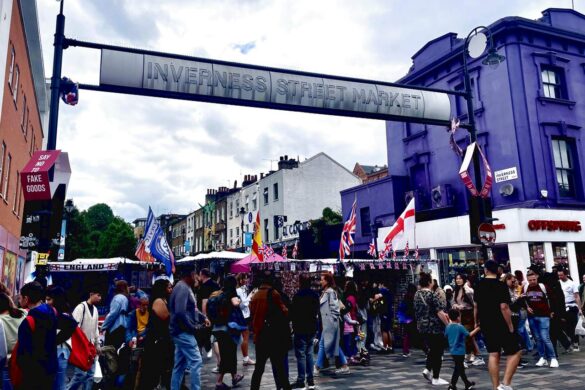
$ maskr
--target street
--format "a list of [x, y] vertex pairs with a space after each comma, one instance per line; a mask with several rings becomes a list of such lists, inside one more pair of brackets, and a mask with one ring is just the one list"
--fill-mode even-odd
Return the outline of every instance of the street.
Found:
[[[338, 390], [351, 389], [392, 389], [396, 390], [417, 389], [447, 388], [447, 386], [431, 386], [421, 375], [424, 365], [424, 354], [418, 350], [413, 352], [411, 358], [403, 358], [400, 353], [389, 355], [373, 355], [370, 367], [351, 367], [351, 374], [337, 378], [329, 375], [324, 375], [314, 379], [318, 389], [323, 390], [334, 389]], [[583, 377], [583, 367], [585, 352], [581, 352], [559, 356], [560, 367], [556, 369], [532, 367], [519, 368], [512, 383], [514, 390], [535, 389], [541, 390], [558, 389], [568, 390], [585, 388]], [[487, 390], [492, 388], [489, 379], [486, 365], [478, 367], [470, 367], [466, 372], [470, 380], [476, 382], [476, 389]], [[210, 360], [206, 359], [202, 372], [202, 389], [214, 389], [215, 375], [211, 373], [212, 364]], [[260, 387], [269, 390], [275, 389], [271, 370], [268, 363]], [[453, 366], [450, 355], [445, 355], [441, 377], [446, 380], [450, 380]], [[239, 387], [243, 389], [249, 388], [254, 366], [244, 367], [240, 372], [246, 376]], [[289, 354], [290, 376], [292, 380], [296, 379], [296, 361], [292, 352]], [[230, 385], [230, 379], [226, 376], [225, 383]], [[460, 380], [458, 388], [465, 388]]]

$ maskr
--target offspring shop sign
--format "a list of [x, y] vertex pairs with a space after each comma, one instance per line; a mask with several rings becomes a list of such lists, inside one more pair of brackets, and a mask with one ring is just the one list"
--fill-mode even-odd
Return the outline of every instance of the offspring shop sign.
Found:
[[555, 231], [570, 232], [580, 232], [582, 229], [580, 221], [564, 221], [542, 220], [528, 220], [528, 226], [529, 230], [534, 231], [545, 230], [551, 232]]

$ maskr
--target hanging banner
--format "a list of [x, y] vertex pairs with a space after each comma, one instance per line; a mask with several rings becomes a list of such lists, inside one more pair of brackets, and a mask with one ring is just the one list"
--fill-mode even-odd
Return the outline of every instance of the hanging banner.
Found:
[[432, 91], [394, 84], [273, 68], [145, 51], [141, 53], [126, 51], [122, 48], [101, 49], [100, 86], [115, 91], [144, 95], [277, 109], [388, 120], [403, 120], [407, 118], [423, 123], [440, 122], [449, 122], [451, 110], [449, 95], [443, 92]]
[[52, 272], [84, 272], [93, 271], [97, 272], [104, 271], [112, 271], [117, 270], [120, 263], [116, 261], [117, 262], [101, 263], [79, 263], [75, 264], [67, 262], [54, 262], [48, 263], [49, 271]]
[[[487, 198], [493, 182], [493, 174], [486, 157], [480, 146], [475, 142], [467, 147], [464, 159], [460, 169], [459, 174], [463, 182], [473, 196], [480, 196], [483, 198]], [[477, 148], [482, 158], [484, 168], [486, 176], [481, 191], [476, 188], [469, 173], [469, 168], [476, 148]]]

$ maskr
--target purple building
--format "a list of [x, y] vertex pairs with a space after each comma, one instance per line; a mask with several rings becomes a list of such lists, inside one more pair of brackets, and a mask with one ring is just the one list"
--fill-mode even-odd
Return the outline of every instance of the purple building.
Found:
[[[507, 59], [495, 69], [481, 64], [482, 58], [468, 61], [478, 134], [478, 142], [486, 153], [494, 174], [491, 199], [498, 243], [491, 249], [495, 259], [523, 271], [532, 263], [541, 262], [550, 270], [555, 263], [568, 263], [573, 279], [579, 280], [585, 268], [585, 159], [585, 15], [569, 9], [546, 9], [538, 21], [509, 16], [489, 25], [498, 52]], [[468, 209], [469, 192], [458, 176], [462, 159], [451, 148], [447, 129], [434, 126], [394, 122], [386, 122], [389, 177], [341, 192], [343, 213], [347, 217], [355, 195], [358, 203], [358, 219], [355, 249], [358, 255], [364, 255], [377, 223], [379, 244], [410, 198], [416, 197], [416, 243], [424, 257], [440, 260], [453, 273], [460, 267], [472, 267], [482, 255], [477, 247], [470, 244]], [[413, 64], [409, 72], [399, 83], [450, 90], [463, 90], [463, 59], [464, 41], [454, 33], [448, 33], [429, 42], [412, 56]], [[464, 98], [452, 98], [452, 114], [467, 123], [466, 104]], [[460, 129], [454, 139], [464, 150], [469, 143], [467, 131]]]

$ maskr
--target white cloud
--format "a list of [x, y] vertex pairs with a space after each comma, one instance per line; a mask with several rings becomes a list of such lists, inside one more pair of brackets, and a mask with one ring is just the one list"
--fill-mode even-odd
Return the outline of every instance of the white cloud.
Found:
[[[73, 171], [69, 194], [82, 209], [99, 202], [109, 203], [116, 213], [129, 220], [145, 215], [150, 204], [156, 212], [190, 212], [202, 201], [207, 189], [242, 180], [242, 175], [270, 170], [270, 161], [281, 155], [309, 157], [323, 150], [351, 170], [354, 163], [382, 164], [386, 162], [386, 140], [384, 122], [345, 118], [92, 92], [81, 90], [79, 104], [74, 107], [60, 106], [58, 147], [69, 152]], [[65, 2], [66, 35], [71, 38], [254, 64], [392, 82], [404, 75], [411, 65], [410, 57], [429, 40], [449, 32], [464, 34], [477, 25], [489, 24], [502, 17], [514, 15], [536, 19], [546, 7], [571, 6], [557, 1], [494, 0], [489, 2], [453, 0], [381, 1], [250, 0], [242, 1], [169, 0], [165, 1], [115, 0], [69, 0]], [[71, 47], [65, 54], [63, 74], [79, 82], [98, 84], [99, 52]], [[40, 23], [46, 73], [51, 74], [54, 25], [59, 4], [53, 0], [38, 0]]]

